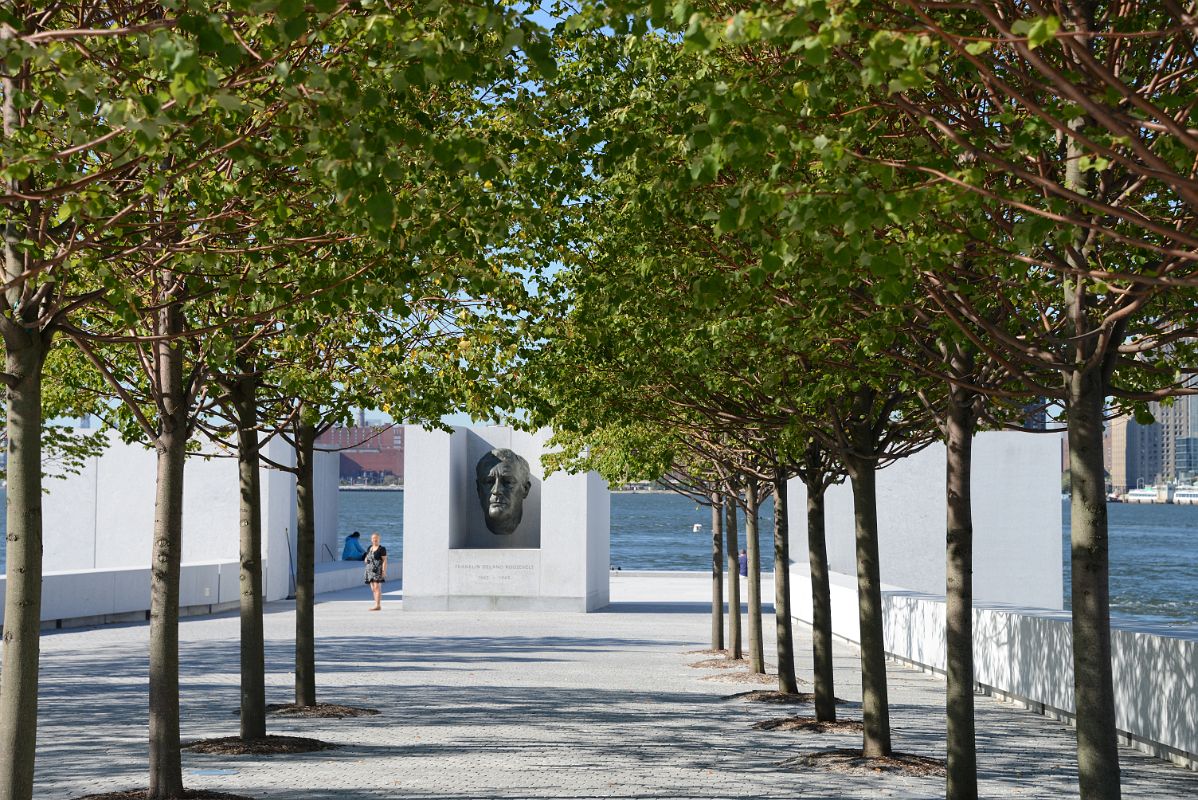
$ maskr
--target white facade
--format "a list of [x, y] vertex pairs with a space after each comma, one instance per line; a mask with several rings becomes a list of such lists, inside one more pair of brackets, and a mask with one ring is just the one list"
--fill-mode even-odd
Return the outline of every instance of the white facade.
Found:
[[[983, 432], [974, 437], [972, 473], [972, 503], [974, 530], [974, 597], [980, 602], [1008, 603], [1025, 607], [1060, 609], [1063, 604], [1062, 504], [1060, 497], [1059, 443], [1056, 437], [1033, 433]], [[880, 545], [879, 561], [882, 583], [931, 594], [945, 593], [946, 502], [945, 447], [938, 443], [877, 472], [877, 496]], [[855, 541], [852, 490], [847, 481], [826, 492], [826, 529], [829, 565], [832, 571], [855, 577]], [[790, 523], [797, 543], [806, 541], [806, 490], [800, 479], [792, 479], [788, 485]], [[804, 547], [792, 548], [792, 559], [805, 562]]]
[[[403, 567], [404, 608], [411, 610], [557, 610], [590, 611], [608, 605], [610, 506], [606, 484], [595, 474], [544, 476], [541, 459], [547, 434], [529, 434], [503, 427], [456, 428], [450, 433], [409, 426], [405, 432], [404, 562]], [[509, 539], [485, 532], [475, 485], [475, 466], [482, 455], [493, 448], [511, 449], [528, 462], [532, 483], [521, 523]]]
[[[106, 619], [148, 610], [153, 531], [156, 454], [142, 445], [123, 443], [113, 434], [103, 455], [89, 459], [80, 474], [46, 479], [43, 506], [44, 553], [43, 620]], [[236, 601], [239, 595], [239, 500], [237, 463], [232, 452], [222, 453], [210, 447], [188, 458], [185, 469], [184, 492], [181, 607], [202, 610]], [[295, 477], [290, 473], [264, 467], [261, 474], [262, 502], [264, 593], [267, 601], [285, 598], [293, 591], [296, 524]], [[315, 468], [318, 563], [333, 560], [329, 553], [340, 554], [337, 520], [338, 455], [317, 454]], [[276, 438], [266, 445], [266, 454], [279, 463], [292, 464], [292, 449]]]

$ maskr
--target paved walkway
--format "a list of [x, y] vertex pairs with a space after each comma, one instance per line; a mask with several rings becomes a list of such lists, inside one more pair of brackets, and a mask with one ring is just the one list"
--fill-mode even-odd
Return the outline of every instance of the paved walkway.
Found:
[[[359, 720], [271, 720], [271, 732], [312, 736], [343, 745], [336, 751], [266, 759], [184, 755], [186, 784], [279, 800], [339, 798], [603, 798], [607, 797], [932, 798], [943, 795], [940, 779], [844, 776], [779, 768], [785, 757], [826, 748], [860, 746], [857, 737], [754, 731], [751, 723], [797, 711], [722, 699], [755, 687], [703, 681], [716, 671], [690, 668], [709, 636], [706, 577], [617, 576], [612, 582], [613, 604], [606, 612], [588, 615], [403, 613], [396, 592], [387, 595], [383, 613], [369, 613], [366, 588], [323, 597], [317, 613], [320, 700], [380, 708], [383, 715]], [[59, 798], [146, 785], [146, 625], [52, 632], [45, 636], [37, 798]], [[1010, 705], [979, 697], [978, 720], [982, 797], [1076, 797], [1071, 729]], [[227, 616], [183, 621], [181, 633], [184, 738], [192, 739], [236, 734], [238, 620]], [[896, 748], [943, 758], [943, 682], [893, 663], [889, 673]], [[1124, 797], [1198, 798], [1198, 774], [1123, 749]], [[267, 614], [268, 702], [290, 701], [293, 616], [284, 604], [271, 604]], [[845, 646], [835, 654], [839, 696], [860, 700], [856, 652]], [[800, 628], [800, 673], [810, 675], [808, 633]], [[860, 708], [850, 703], [842, 716], [857, 717]]]

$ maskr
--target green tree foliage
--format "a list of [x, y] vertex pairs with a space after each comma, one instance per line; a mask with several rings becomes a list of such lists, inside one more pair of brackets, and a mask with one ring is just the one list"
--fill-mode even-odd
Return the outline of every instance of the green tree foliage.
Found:
[[[1100, 417], [1108, 396], [1127, 406], [1185, 391], [1193, 355], [1190, 228], [1192, 32], [1175, 17], [1184, 11], [1145, 4], [1050, 4], [1034, 11], [1012, 4], [873, 3], [657, 3], [585, 8], [565, 28], [601, 32], [587, 58], [637, 82], [633, 91], [594, 90], [587, 121], [599, 129], [589, 141], [602, 187], [587, 190], [588, 198], [623, 189], [665, 206], [675, 225], [707, 221], [692, 233], [725, 264], [720, 275], [695, 276], [695, 295], [718, 307], [733, 275], [813, 315], [867, 301], [899, 312], [892, 324], [840, 334], [860, 352], [892, 352], [912, 294], [927, 293], [932, 301], [916, 318], [936, 335], [896, 353], [912, 374], [942, 381], [931, 407], [966, 409], [975, 422], [984, 396], [1016, 405], [1054, 401], [1064, 408], [1076, 457], [1088, 463], [1074, 465], [1075, 674], [1082, 717], [1079, 752], [1084, 797], [1118, 796], [1106, 590], [1106, 527], [1101, 494]], [[660, 169], [620, 185], [613, 165], [649, 154]], [[968, 771], [950, 770], [949, 795], [972, 797], [977, 787]], [[683, 71], [668, 68], [678, 45], [692, 56]], [[967, 453], [949, 446], [957, 464], [967, 464]], [[953, 541], [968, 527], [950, 520]], [[924, 356], [938, 339], [932, 369]]]
[[[317, 297], [352, 281], [364, 265], [343, 252], [374, 241], [374, 261], [388, 258], [381, 246], [409, 246], [410, 228], [418, 227], [422, 246], [409, 265], [436, 253], [455, 253], [481, 267], [481, 254], [507, 223], [460, 198], [483, 198], [507, 162], [486, 148], [470, 124], [490, 87], [518, 73], [508, 54], [517, 46], [530, 62], [550, 65], [534, 27], [498, 3], [388, 5], [347, 3], [233, 2], [221, 3], [21, 3], [6, 5], [0, 27], [5, 64], [3, 144], [6, 294], [1, 322], [8, 358], [10, 443], [39, 428], [41, 365], [53, 333], [65, 330], [125, 403], [122, 427], [155, 442], [163, 459], [155, 585], [150, 797], [178, 797], [182, 791], [178, 760], [177, 653], [173, 637], [183, 453], [208, 396], [207, 363], [221, 357], [221, 328], [265, 322], [294, 302], [322, 303]], [[28, 797], [34, 737], [16, 734], [34, 727], [40, 554], [35, 446], [11, 446], [18, 469], [10, 474], [10, 567], [24, 578], [8, 583], [10, 641], [6, 640], [0, 735], [13, 758], [5, 762], [4, 797]], [[289, 272], [287, 261], [302, 258], [309, 267]]]

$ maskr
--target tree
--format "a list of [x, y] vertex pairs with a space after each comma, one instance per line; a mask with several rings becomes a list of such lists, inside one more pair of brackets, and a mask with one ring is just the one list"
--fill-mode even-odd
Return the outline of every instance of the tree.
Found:
[[[241, 678], [240, 707], [240, 737], [246, 741], [266, 737], [265, 660], [265, 637], [263, 625], [263, 593], [261, 499], [261, 456], [259, 407], [262, 376], [251, 355], [245, 351], [255, 339], [250, 335], [233, 333], [232, 362], [223, 366], [218, 357], [209, 358], [207, 368], [217, 395], [213, 407], [205, 410], [208, 414], [219, 413], [230, 419], [236, 436], [235, 450], [238, 464], [239, 527], [238, 547], [239, 555], [240, 673]], [[196, 428], [207, 429], [206, 417], [199, 416]]]
[[[745, 331], [735, 326], [762, 303], [760, 259], [755, 242], [721, 239], [728, 215], [709, 185], [718, 170], [692, 156], [701, 135], [689, 132], [705, 127], [702, 107], [688, 106], [681, 115], [661, 115], [661, 108], [675, 96], [696, 97], [696, 87], [716, 79], [712, 65], [686, 56], [676, 42], [646, 36], [617, 44], [603, 32], [588, 33], [585, 12], [567, 22], [560, 78], [543, 94], [556, 99], [554, 109], [582, 107], [581, 120], [544, 122], [542, 128], [565, 130], [592, 180], [576, 193], [586, 201], [565, 206], [556, 236], [567, 241], [567, 263], [598, 277], [593, 281], [582, 278], [565, 286], [570, 323], [543, 335], [570, 356], [548, 356], [569, 367], [570, 381], [577, 385], [579, 363], [595, 369], [596, 377], [578, 388], [589, 398], [601, 397], [605, 416], [628, 406], [627, 395], [667, 398], [664, 411], [655, 404], [627, 410], [633, 417], [681, 427], [690, 439], [705, 433], [717, 440], [719, 431], [766, 419], [777, 404], [768, 395], [785, 384], [769, 369], [763, 381], [752, 380], [778, 351], [760, 343], [778, 335], [792, 320], [775, 317], [753, 327], [752, 352], [744, 353]], [[787, 534], [784, 515], [776, 515], [775, 570], [779, 652], [790, 654]], [[559, 410], [542, 418], [559, 428], [595, 420], [597, 410], [573, 399], [563, 400], [558, 390]], [[735, 544], [728, 542], [730, 607], [738, 607]], [[792, 662], [789, 656], [778, 672], [782, 691], [796, 691]], [[752, 480], [785, 481], [776, 470], [755, 466]], [[738, 656], [736, 621], [731, 619], [730, 652]], [[698, 416], [690, 420], [676, 408], [685, 406]], [[706, 221], [718, 218], [714, 235]], [[730, 199], [730, 207], [752, 208]], [[678, 331], [695, 330], [688, 340]], [[752, 407], [747, 415], [735, 402]], [[718, 180], [736, 179], [731, 172]]]
[[[1031, 72], [1014, 73], [1019, 92], [1000, 87], [1013, 60], [999, 55], [988, 93], [969, 90], [971, 75], [945, 62], [922, 28], [934, 12], [886, 15], [887, 6], [862, 3], [833, 8], [820, 4], [751, 6], [729, 18], [723, 7], [709, 15], [680, 6], [673, 21], [658, 6], [649, 12], [652, 23], [681, 31], [688, 49], [705, 55], [702, 69], [719, 66], [718, 76], [689, 96], [711, 113], [690, 128], [691, 168], [724, 190], [725, 207], [712, 213], [716, 235], [752, 226], [773, 233], [781, 227], [780, 245], [800, 224], [827, 226], [830, 210], [841, 216], [830, 228], [846, 235], [869, 230], [866, 240], [825, 244], [823, 265], [845, 269], [836, 278], [848, 287], [858, 275], [871, 275], [891, 287], [881, 299], [891, 304], [900, 281], [886, 281], [903, 262], [883, 250], [896, 240], [880, 229], [903, 225], [919, 202], [919, 186], [895, 182], [894, 168], [908, 168], [999, 200], [1018, 212], [1004, 218], [997, 214], [982, 226], [972, 219], [928, 247], [942, 255], [961, 250], [952, 237], [1006, 250], [1010, 261], [980, 294], [997, 294], [1013, 308], [1036, 308], [1052, 328], [1064, 308], [1072, 308], [1073, 330], [1036, 339], [988, 322], [959, 269], [934, 298], [971, 331], [966, 335], [988, 356], [1020, 365], [1019, 376], [1031, 397], [1061, 396], [1094, 443], [1094, 402], [1083, 412], [1069, 393], [1041, 392], [1047, 353], [1065, 342], [1078, 350], [1055, 361], [1068, 373], [1079, 363], [1095, 369], [1109, 343], [1125, 356], [1180, 342], [1177, 317], [1159, 313], [1133, 345], [1124, 321], [1142, 308], [1146, 295], [1142, 290], [1105, 292], [1105, 299], [1122, 310], [1104, 318], [1086, 313], [1112, 277], [1126, 277], [1127, 268], [1111, 269], [1130, 244], [1168, 256], [1164, 237], [1148, 242], [1143, 234], [1161, 219], [1172, 225], [1184, 204], [1152, 203], [1170, 192], [1147, 188], [1144, 169], [1123, 166], [1141, 180], [1124, 181], [1078, 144], [1087, 134], [1069, 121], [1077, 116], [1066, 102], [1031, 110], [1039, 125], [1008, 109], [1036, 94]], [[1079, 677], [1105, 698], [1101, 674], [1086, 678], [1083, 663], [1105, 663], [1102, 614], [1088, 615], [1079, 600], [1074, 620], [1079, 627]], [[986, 49], [969, 14], [955, 8], [934, 10], [965, 32], [957, 50], [968, 44], [977, 56]], [[1052, 36], [1050, 22], [1021, 22], [1012, 43], [1029, 53]], [[1133, 402], [1179, 389], [1171, 385], [1137, 393], [1153, 370], [1140, 359], [1144, 375], [1115, 391]], [[1066, 236], [1058, 247], [1047, 220], [1070, 220], [1087, 233], [1084, 241]], [[1085, 269], [1100, 289], [1078, 299], [1079, 282], [1061, 276], [1084, 274], [1079, 256], [1105, 270]], [[1104, 547], [1085, 546], [1079, 558], [1104, 573]], [[818, 180], [820, 192], [811, 192], [813, 171], [794, 168], [795, 164], [813, 164], [835, 180]], [[1096, 209], [1102, 202], [1116, 210], [1120, 224], [1110, 227]], [[1095, 249], [1099, 230], [1109, 238], [1105, 259]], [[930, 124], [925, 131], [903, 124], [904, 114]], [[1159, 80], [1167, 84], [1160, 59], [1147, 58]], [[1059, 282], [1068, 289], [1064, 307], [1050, 288]], [[859, 78], [866, 80], [863, 95], [844, 91]], [[1098, 176], [1108, 199], [1093, 202]], [[1105, 605], [1094, 583], [1083, 594]], [[903, 131], [907, 136], [878, 137], [881, 129]], [[787, 265], [785, 249], [775, 247], [772, 256]], [[1070, 167], [1051, 173], [1055, 153], [1064, 150], [1056, 163]], [[1125, 213], [1110, 204], [1113, 197], [1133, 209]], [[753, 170], [754, 157], [764, 155], [763, 169]], [[764, 282], [770, 283], [772, 270], [762, 265]], [[1113, 731], [1097, 712], [1098, 728]], [[1082, 779], [1091, 789], [1100, 779]], [[1152, 270], [1159, 264], [1136, 259]], [[620, 28], [615, 16], [603, 20]]]
[[843, 479], [843, 471], [814, 437], [809, 437], [796, 470], [806, 489], [806, 515], [808, 535], [808, 558], [811, 583], [814, 689], [816, 718], [820, 721], [834, 721], [836, 717], [836, 703], [834, 687], [833, 642], [830, 583], [826, 539], [825, 516], [825, 493], [829, 486]]
[[712, 570], [711, 650], [716, 651], [724, 650], [723, 619], [722, 544], [723, 524], [723, 513], [721, 495], [714, 491], [709, 494], [712, 520], [711, 525], [712, 547], [711, 552]]
[[[178, 762], [177, 643], [173, 640], [183, 453], [203, 404], [206, 345], [194, 343], [223, 323], [263, 321], [275, 310], [345, 282], [334, 263], [288, 282], [262, 278], [275, 263], [254, 258], [279, 247], [307, 252], [349, 237], [403, 229], [414, 217], [444, 223], [443, 208], [431, 215], [412, 205], [421, 184], [396, 194], [391, 187], [407, 177], [393, 153], [416, 142], [428, 147], [438, 164], [475, 176], [474, 188], [501, 169], [465, 131], [433, 143], [420, 130], [427, 120], [417, 108], [408, 117], [376, 110], [405, 93], [439, 95], [443, 84], [475, 86], [516, 68], [501, 57], [520, 43], [534, 62], [542, 55], [534, 26], [494, 3], [364, 9], [355, 4], [258, 3], [251, 13], [234, 1], [225, 14], [146, 3], [127, 4], [114, 18], [104, 4], [85, 3], [19, 9], [6, 20], [5, 53], [23, 76], [5, 86], [5, 103], [36, 110], [11, 128], [5, 162], [14, 182], [4, 201], [25, 227], [10, 229], [10, 249], [26, 259], [17, 273], [35, 303], [21, 302], [21, 314], [38, 313], [21, 328], [47, 332], [67, 324], [72, 339], [87, 352], [129, 409], [129, 426], [156, 441], [162, 457], [153, 615], [151, 797], [177, 797], [182, 791]], [[17, 647], [21, 668], [4, 669], [15, 711], [3, 714], [4, 729], [28, 723], [30, 677], [36, 675], [36, 659]], [[89, 280], [80, 299], [64, 305], [56, 287], [75, 285], [64, 279], [39, 281], [65, 264]], [[221, 298], [234, 298], [238, 313], [201, 324], [198, 312]], [[51, 79], [37, 84], [41, 99], [28, 105], [31, 69], [44, 64]], [[23, 743], [12, 762], [31, 775], [32, 744]], [[128, 362], [102, 344], [145, 344]], [[250, 268], [238, 274], [215, 262], [238, 254]], [[113, 366], [135, 363], [145, 381]], [[22, 598], [23, 615], [36, 619], [36, 608]], [[13, 565], [23, 568], [30, 558], [18, 553]], [[120, 259], [105, 262], [105, 246]], [[34, 591], [18, 581], [12, 592]], [[362, 108], [375, 111], [368, 127]], [[266, 189], [272, 179], [287, 190]]]
[[[724, 496], [720, 490], [721, 483], [711, 464], [700, 461], [691, 462], [675, 460], [665, 472], [652, 478], [677, 493], [692, 499], [699, 505], [709, 506], [711, 510], [711, 565], [712, 587], [711, 620], [711, 651], [724, 651], [724, 631], [723, 608], [724, 604], [723, 575], [724, 525], [725, 521]], [[675, 450], [674, 459], [683, 458], [681, 452]], [[594, 436], [589, 436], [583, 441], [594, 442]]]
[[[371, 282], [386, 276], [386, 289], [360, 295], [369, 298], [369, 306], [350, 296], [336, 314], [313, 314], [307, 309], [293, 309], [283, 334], [270, 342], [262, 358], [272, 364], [263, 378], [275, 400], [264, 415], [271, 435], [280, 435], [293, 449], [292, 463], [269, 461], [271, 467], [295, 474], [297, 497], [295, 706], [316, 706], [314, 578], [316, 533], [314, 463], [318, 451], [317, 438], [335, 425], [347, 423], [354, 408], [379, 406], [400, 419], [432, 425], [455, 409], [456, 398], [445, 391], [448, 381], [430, 379], [429, 362], [441, 362], [446, 352], [461, 353], [458, 344], [474, 330], [464, 325], [461, 313], [470, 304], [456, 298], [430, 298], [422, 281], [435, 284], [442, 276], [433, 271], [399, 282], [391, 269], [371, 278]], [[464, 285], [470, 278], [463, 272], [460, 278]]]
[[[230, 170], [238, 161], [237, 146], [254, 127], [235, 129], [245, 118], [239, 99], [275, 79], [275, 61], [307, 45], [289, 38], [260, 44], [257, 51], [219, 21], [189, 9], [167, 14], [155, 3], [131, 3], [112, 10], [107, 3], [79, 2], [8, 4], [0, 21], [0, 47], [9, 66], [2, 83], [5, 134], [3, 139], [5, 252], [5, 294], [0, 327], [6, 350], [10, 452], [8, 554], [4, 688], [0, 696], [0, 746], [12, 756], [0, 765], [0, 797], [30, 797], [35, 747], [38, 643], [41, 561], [40, 470], [33, 468], [39, 458], [42, 373], [52, 338], [86, 307], [113, 297], [122, 304], [124, 288], [106, 267], [112, 259], [144, 259], [147, 252], [201, 247], [205, 237], [179, 233], [199, 218], [176, 208], [168, 212], [155, 202], [165, 186], [202, 168]], [[261, 15], [240, 19], [250, 28], [273, 16], [266, 7]], [[163, 306], [159, 320], [165, 328], [174, 325], [173, 310]], [[259, 119], [271, 119], [279, 108], [268, 104]], [[212, 224], [229, 218], [213, 205]], [[156, 349], [169, 363], [171, 344]], [[177, 379], [165, 361], [163, 379]]]
[[723, 582], [725, 499], [722, 492], [723, 482], [710, 462], [694, 457], [670, 429], [641, 418], [631, 422], [609, 422], [600, 427], [582, 432], [564, 428], [556, 429], [549, 443], [555, 450], [544, 457], [549, 471], [562, 470], [572, 473], [595, 471], [612, 485], [653, 480], [673, 492], [711, 509], [712, 575], [711, 650], [724, 651]]
[[[1073, 458], [1073, 627], [1080, 786], [1083, 798], [1119, 797], [1119, 775], [1110, 656], [1107, 532], [1101, 462], [1101, 418], [1109, 396], [1125, 406], [1190, 390], [1174, 375], [1189, 368], [1190, 316], [1186, 313], [1193, 260], [1192, 223], [1195, 196], [1191, 167], [1195, 145], [1188, 118], [1194, 66], [1191, 29], [1176, 23], [1185, 10], [1148, 4], [1050, 3], [1028, 8], [1008, 3], [970, 3], [949, 7], [921, 2], [854, 4], [833, 10], [812, 5], [781, 13], [763, 7], [747, 12], [773, 18], [755, 31], [795, 53], [791, 68], [812, 79], [804, 113], [844, 128], [854, 123], [827, 102], [832, 88], [807, 69], [834, 52], [837, 60], [858, 70], [872, 94], [863, 103], [929, 147], [896, 155], [854, 142], [843, 151], [863, 163], [896, 165], [1009, 207], [1010, 223], [982, 238], [1012, 237], [1012, 263], [1001, 275], [986, 275], [982, 297], [1029, 298], [1041, 325], [1017, 329], [979, 313], [978, 295], [962, 283], [969, 271], [957, 271], [933, 295], [987, 357], [1001, 360], [1036, 395], [1063, 404]], [[825, 128], [811, 139], [836, 140], [839, 135]]]
[[759, 526], [761, 491], [761, 484], [755, 479], [750, 477], [745, 480], [746, 550], [748, 562], [748, 581], [749, 659], [751, 672], [761, 674], [765, 672], [764, 650], [761, 603], [761, 564]]

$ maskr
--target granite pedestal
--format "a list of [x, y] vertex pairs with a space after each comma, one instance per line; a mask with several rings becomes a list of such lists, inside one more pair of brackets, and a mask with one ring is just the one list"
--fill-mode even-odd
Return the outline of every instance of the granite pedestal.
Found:
[[[608, 604], [610, 505], [606, 483], [595, 473], [572, 475], [557, 473], [546, 477], [540, 461], [549, 432], [531, 434], [499, 426], [493, 427], [456, 427], [452, 433], [409, 427], [405, 433], [405, 475], [403, 597], [405, 610], [503, 610], [592, 611]], [[510, 450], [528, 462], [530, 482], [519, 526], [510, 534], [496, 534], [487, 527], [477, 485], [476, 467], [486, 454], [498, 449]]]

